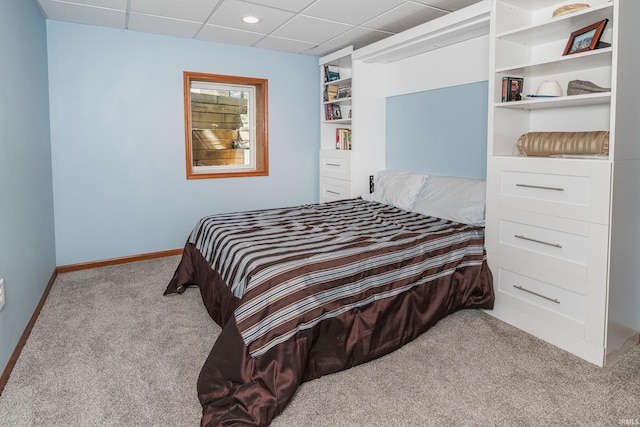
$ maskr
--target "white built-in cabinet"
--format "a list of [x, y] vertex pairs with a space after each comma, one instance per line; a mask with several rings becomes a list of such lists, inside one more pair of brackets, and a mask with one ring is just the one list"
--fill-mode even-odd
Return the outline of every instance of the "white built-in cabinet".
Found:
[[[334, 86], [353, 94], [352, 61], [352, 47], [348, 47], [319, 58], [320, 72], [321, 109], [320, 114], [321, 131], [320, 168], [320, 202], [324, 202], [350, 198], [354, 197], [352, 169], [352, 149], [338, 149], [336, 143], [336, 133], [338, 129], [352, 129], [352, 96], [344, 96], [334, 99], [328, 99], [327, 94], [329, 86]], [[340, 79], [328, 81], [325, 77], [325, 69], [327, 66], [339, 73]], [[338, 107], [341, 113], [339, 118], [334, 118], [326, 111], [334, 109]]]
[[[385, 80], [383, 70], [379, 64], [371, 64], [356, 60], [354, 56], [358, 51], [353, 51], [352, 47], [348, 47], [319, 58], [321, 101], [319, 171], [319, 202], [325, 202], [358, 197], [370, 191], [370, 178], [385, 167], [385, 94], [383, 89]], [[328, 84], [340, 87], [350, 87], [351, 96], [327, 101], [323, 99]], [[342, 128], [351, 129], [351, 149], [336, 149], [336, 130]], [[331, 65], [340, 71], [340, 80], [324, 82], [324, 65]], [[342, 119], [328, 119], [326, 114], [327, 106], [332, 104], [340, 105]]]
[[[591, 0], [588, 8], [553, 18], [553, 11], [571, 2], [552, 0], [493, 0], [490, 31], [489, 102], [486, 229], [486, 247], [496, 293], [495, 309], [488, 312], [505, 321], [601, 367], [638, 343], [640, 327], [640, 125], [640, 63], [638, 55], [640, 0]], [[530, 131], [600, 131], [610, 131], [609, 156], [600, 159], [533, 157], [521, 156], [516, 146], [519, 137]], [[524, 77], [524, 94], [534, 94], [543, 80], [558, 80], [566, 95], [558, 98], [538, 98], [501, 103], [501, 84], [503, 76]], [[604, 19], [608, 19], [602, 39], [611, 46], [564, 56], [563, 52], [572, 32]], [[566, 96], [567, 85], [570, 80], [586, 80], [612, 91]]]

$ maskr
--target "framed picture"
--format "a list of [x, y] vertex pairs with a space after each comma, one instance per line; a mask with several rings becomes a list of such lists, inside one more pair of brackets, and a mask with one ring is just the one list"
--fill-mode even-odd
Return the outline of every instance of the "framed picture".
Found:
[[605, 26], [609, 19], [605, 19], [576, 31], [572, 32], [564, 51], [563, 55], [572, 54], [596, 49], [603, 32]]
[[341, 109], [339, 105], [335, 104], [332, 104], [332, 118], [335, 119], [342, 119]]

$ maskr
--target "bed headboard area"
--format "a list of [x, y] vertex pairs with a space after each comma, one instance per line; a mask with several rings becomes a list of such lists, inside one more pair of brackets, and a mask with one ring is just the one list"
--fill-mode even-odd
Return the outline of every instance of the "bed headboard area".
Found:
[[441, 175], [450, 175], [471, 178], [486, 179], [488, 92], [488, 81], [470, 83], [389, 97], [386, 98], [386, 169], [404, 170]]
[[358, 147], [357, 160], [353, 162], [354, 194], [369, 193], [369, 177], [381, 170], [409, 171], [424, 174], [477, 179], [486, 179], [488, 117], [489, 29], [491, 1], [482, 0], [475, 4], [353, 51], [353, 74], [357, 80], [355, 118], [353, 123], [354, 145]]

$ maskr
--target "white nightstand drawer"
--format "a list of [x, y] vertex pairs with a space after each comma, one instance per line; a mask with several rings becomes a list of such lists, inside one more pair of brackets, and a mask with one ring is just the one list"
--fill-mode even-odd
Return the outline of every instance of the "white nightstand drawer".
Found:
[[581, 323], [585, 323], [585, 315], [586, 297], [569, 291], [529, 277], [521, 275], [511, 271], [500, 268], [498, 272], [499, 291], [562, 316], [575, 320]]
[[326, 177], [330, 177], [338, 179], [344, 179], [351, 180], [351, 152], [348, 150], [322, 150], [320, 153], [320, 176]]
[[347, 181], [333, 178], [321, 177], [320, 180], [320, 202], [332, 201], [352, 198], [351, 189], [351, 181]]

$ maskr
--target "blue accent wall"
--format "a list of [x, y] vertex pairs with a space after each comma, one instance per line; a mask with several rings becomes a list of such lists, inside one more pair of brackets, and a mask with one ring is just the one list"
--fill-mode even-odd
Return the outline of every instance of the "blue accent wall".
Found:
[[[215, 213], [312, 203], [318, 200], [319, 104], [317, 57], [54, 21], [47, 21], [51, 115], [51, 133], [57, 266], [108, 259], [183, 247], [188, 234], [201, 216]], [[187, 180], [185, 166], [183, 71], [254, 77], [268, 79], [270, 176], [263, 177]]]
[[35, 2], [31, 0], [1, 0], [0, 5], [0, 277], [5, 280], [6, 303], [0, 314], [0, 373], [4, 369], [42, 295], [45, 288], [55, 269], [55, 247], [53, 213], [51, 156], [49, 129], [49, 111], [47, 69], [47, 45], [45, 20]]
[[442, 175], [452, 175], [471, 178], [486, 178], [488, 91], [488, 81], [472, 83], [401, 95], [387, 98], [386, 111], [386, 168]]

